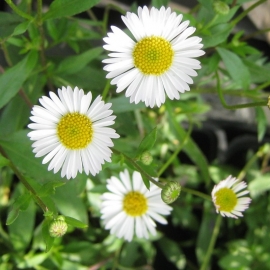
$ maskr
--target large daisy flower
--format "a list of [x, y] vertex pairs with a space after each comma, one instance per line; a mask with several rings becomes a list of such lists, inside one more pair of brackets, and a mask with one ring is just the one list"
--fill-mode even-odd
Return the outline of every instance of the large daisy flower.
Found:
[[236, 218], [243, 216], [241, 212], [245, 211], [249, 206], [251, 199], [248, 197], [242, 197], [250, 192], [246, 189], [247, 185], [244, 181], [240, 182], [237, 178], [230, 176], [224, 180], [220, 181], [217, 185], [215, 185], [212, 191], [212, 199], [216, 209], [216, 212], [221, 214], [224, 218], [225, 216], [229, 217]]
[[44, 164], [50, 161], [48, 170], [54, 169], [54, 173], [58, 172], [62, 166], [61, 175], [62, 177], [66, 176], [68, 179], [76, 177], [78, 170], [81, 174], [83, 170], [87, 174], [96, 175], [101, 169], [101, 165], [106, 161], [111, 162], [110, 156], [112, 152], [109, 147], [113, 146], [112, 138], [120, 138], [114, 129], [107, 127], [113, 124], [116, 117], [112, 115], [113, 111], [109, 110], [111, 103], [105, 104], [99, 95], [91, 104], [92, 96], [90, 91], [86, 96], [83, 90], [75, 87], [74, 92], [69, 86], [66, 88], [58, 89], [58, 96], [52, 92], [48, 93], [51, 98], [44, 96], [38, 100], [42, 106], [35, 105], [32, 110], [30, 119], [34, 122], [28, 125], [29, 128], [35, 130], [27, 133], [31, 140], [35, 141], [32, 145], [36, 157], [46, 156], [42, 162]]
[[190, 37], [196, 30], [194, 27], [188, 27], [189, 21], [182, 22], [183, 15], [178, 15], [169, 8], [161, 7], [160, 11], [159, 9], [152, 7], [150, 11], [146, 6], [138, 8], [138, 15], [128, 12], [126, 16], [122, 16], [123, 21], [134, 37], [135, 41], [117, 27], [111, 26], [112, 32], [108, 33], [108, 37], [103, 38], [105, 42], [104, 49], [113, 52], [109, 54], [110, 58], [102, 61], [107, 64], [103, 69], [108, 71], [107, 78], [113, 78], [110, 84], [117, 85], [117, 94], [126, 89], [125, 97], [130, 97], [130, 102], [135, 102], [136, 104], [140, 101], [145, 102], [146, 106], [154, 107], [155, 103], [159, 108], [165, 101], [165, 92], [170, 99], [180, 99], [180, 94], [190, 90], [189, 85], [193, 83], [191, 76], [198, 76], [195, 70], [201, 68], [199, 60], [193, 59], [204, 54], [201, 49], [203, 45], [200, 43], [202, 39], [196, 36]]
[[132, 174], [132, 180], [127, 170], [120, 173], [120, 180], [114, 176], [107, 180], [107, 187], [110, 192], [104, 193], [102, 196], [101, 212], [105, 225], [105, 229], [109, 229], [111, 233], [120, 238], [123, 238], [130, 242], [133, 238], [135, 232], [136, 237], [149, 239], [149, 234], [156, 235], [156, 228], [155, 220], [162, 224], [167, 224], [166, 219], [161, 215], [169, 215], [172, 208], [166, 204], [161, 199], [161, 189], [151, 183], [150, 184], [150, 190], [147, 190], [144, 184], [140, 173], [136, 171]]

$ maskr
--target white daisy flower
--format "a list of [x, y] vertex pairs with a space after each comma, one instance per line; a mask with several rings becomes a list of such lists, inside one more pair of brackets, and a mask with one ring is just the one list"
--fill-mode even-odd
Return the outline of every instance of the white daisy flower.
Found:
[[133, 13], [127, 12], [126, 16], [122, 16], [123, 21], [134, 37], [135, 41], [117, 27], [111, 26], [112, 32], [108, 33], [108, 37], [103, 38], [105, 42], [104, 49], [113, 52], [109, 54], [110, 58], [102, 61], [107, 64], [104, 68], [108, 73], [106, 78], [112, 78], [111, 85], [117, 85], [116, 93], [118, 93], [126, 89], [125, 97], [130, 97], [130, 102], [135, 102], [136, 104], [141, 101], [145, 102], [146, 106], [154, 107], [156, 104], [159, 108], [165, 101], [165, 92], [170, 99], [180, 99], [180, 94], [190, 90], [189, 85], [193, 83], [191, 76], [197, 76], [195, 69], [201, 69], [200, 62], [194, 58], [205, 54], [201, 49], [203, 45], [200, 43], [202, 39], [196, 36], [190, 37], [196, 30], [194, 27], [188, 27], [189, 21], [182, 22], [183, 15], [178, 15], [169, 8], [162, 7], [159, 9], [152, 7], [150, 11], [146, 6], [138, 8], [138, 15]]
[[172, 208], [166, 204], [161, 199], [161, 189], [150, 182], [150, 190], [147, 190], [144, 184], [140, 173], [136, 171], [132, 174], [132, 180], [127, 170], [120, 173], [120, 180], [114, 176], [107, 180], [107, 187], [110, 192], [104, 193], [101, 198], [102, 199], [101, 208], [102, 218], [105, 224], [105, 229], [109, 229], [111, 233], [115, 235], [119, 238], [123, 238], [130, 242], [133, 238], [134, 234], [140, 238], [149, 238], [149, 234], [154, 235], [156, 234], [156, 228], [155, 220], [162, 224], [167, 224], [166, 219], [161, 215], [169, 215]]
[[58, 89], [58, 96], [52, 92], [48, 93], [51, 98], [44, 96], [38, 100], [42, 106], [35, 105], [32, 110], [30, 119], [34, 122], [28, 125], [29, 128], [35, 130], [27, 133], [31, 140], [35, 141], [32, 145], [36, 157], [46, 156], [41, 163], [45, 164], [49, 162], [48, 171], [53, 169], [56, 174], [62, 166], [61, 175], [62, 177], [66, 176], [68, 179], [76, 177], [78, 170], [81, 174], [83, 170], [87, 174], [96, 175], [101, 169], [101, 165], [106, 161], [111, 162], [110, 156], [112, 152], [109, 147], [113, 146], [112, 138], [120, 138], [114, 129], [107, 127], [113, 124], [116, 117], [112, 115], [113, 111], [109, 110], [111, 103], [105, 104], [99, 95], [91, 104], [92, 96], [90, 91], [86, 96], [83, 90], [75, 87], [74, 92], [69, 86], [66, 88], [62, 86], [62, 90]]
[[[216, 212], [221, 214], [224, 218], [225, 216], [229, 217], [236, 218], [243, 216], [241, 212], [245, 211], [249, 206], [251, 199], [248, 197], [242, 197], [250, 192], [246, 190], [247, 185], [244, 181], [240, 182], [237, 178], [230, 176], [216, 185], [214, 187], [212, 191], [212, 199], [216, 209]], [[244, 191], [239, 192], [240, 190]]]

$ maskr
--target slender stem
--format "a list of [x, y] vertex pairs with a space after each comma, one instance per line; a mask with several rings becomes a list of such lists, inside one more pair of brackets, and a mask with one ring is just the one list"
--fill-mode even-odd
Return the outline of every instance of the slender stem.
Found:
[[45, 36], [43, 27], [42, 14], [42, 0], [38, 0], [37, 3], [37, 25], [39, 30], [40, 36], [40, 53], [41, 63], [44, 70], [44, 72], [47, 78], [47, 85], [50, 91], [54, 91], [54, 88], [50, 78], [47, 71], [47, 62], [45, 54]]
[[232, 9], [235, 5], [236, 7], [237, 1], [238, 0], [233, 0], [232, 5], [231, 3], [231, 7]]
[[[38, 195], [34, 189], [28, 182], [16, 167], [9, 159], [9, 166], [13, 171], [18, 178], [29, 192], [33, 195], [33, 197], [36, 202], [41, 208], [44, 211], [42, 212], [46, 212], [48, 211], [48, 207], [46, 205]], [[0, 146], [0, 153], [5, 157], [8, 159], [8, 158], [4, 150]]]
[[134, 111], [134, 113], [137, 125], [140, 135], [141, 138], [145, 137], [144, 136], [144, 128], [143, 121], [141, 113], [139, 109], [138, 109]]
[[109, 92], [110, 88], [110, 80], [106, 80], [106, 84], [103, 90], [102, 95], [102, 99], [105, 100]]
[[247, 9], [244, 11], [237, 17], [233, 20], [231, 22], [232, 25], [235, 25], [245, 17], [250, 11], [254, 9], [261, 4], [267, 1], [265, 0], [261, 0], [257, 2], [252, 5]]
[[200, 9], [201, 5], [202, 4], [199, 4], [195, 5], [191, 10], [190, 8], [189, 14], [191, 14], [195, 13]]
[[13, 64], [11, 58], [10, 58], [8, 50], [5, 43], [3, 42], [1, 45], [2, 50], [4, 54], [5, 59], [8, 65], [8, 66], [12, 66]]
[[33, 20], [34, 18], [28, 14], [22, 11], [10, 0], [5, 0], [8, 5], [9, 5], [12, 10], [20, 16], [28, 20]]
[[162, 175], [162, 174], [168, 167], [173, 161], [179, 153], [183, 148], [187, 142], [190, 136], [192, 129], [193, 125], [191, 124], [190, 123], [188, 131], [185, 136], [182, 143], [181, 143], [175, 151], [170, 157], [167, 161], [161, 168], [158, 172], [158, 176]]
[[248, 170], [253, 164], [260, 156], [260, 154], [261, 150], [259, 149], [249, 160], [245, 165], [244, 167], [238, 175], [238, 177], [236, 177], [240, 180], [244, 180], [243, 179], [245, 176]]
[[240, 41], [245, 41], [256, 36], [270, 31], [270, 28], [265, 28], [267, 29], [264, 29], [257, 31], [254, 32], [249, 35], [247, 35], [240, 39]]
[[222, 219], [222, 216], [220, 215], [218, 215], [216, 221], [213, 231], [208, 248], [206, 254], [204, 258], [203, 264], [201, 265], [200, 270], [207, 270], [209, 262], [213, 252], [214, 248], [219, 232]]
[[142, 174], [151, 182], [157, 186], [161, 188], [165, 187], [164, 186], [163, 184], [155, 180], [146, 172], [140, 167], [140, 165], [136, 164], [138, 163], [134, 161], [134, 160], [123, 153], [113, 148], [110, 149], [114, 152], [112, 153], [114, 153], [118, 155], [121, 155], [131, 163], [138, 171]]
[[267, 87], [270, 86], [270, 81], [269, 81], [267, 82], [266, 82], [260, 85], [253, 89], [253, 91], [258, 91]]
[[[99, 21], [92, 10], [90, 9], [89, 9], [86, 11], [88, 15], [90, 18], [91, 19], [96, 22], [100, 22]], [[103, 28], [100, 24], [98, 27], [97, 25], [97, 29], [102, 35], [103, 33]]]
[[267, 105], [267, 101], [261, 101], [257, 102], [249, 103], [234, 105], [227, 105], [227, 104], [223, 96], [222, 91], [220, 87], [220, 81], [219, 77], [218, 72], [216, 72], [217, 84], [217, 88], [219, 97], [221, 102], [224, 108], [225, 107], [227, 109], [233, 110], [237, 109], [248, 108], [252, 107], [265, 106]]
[[193, 195], [200, 197], [209, 201], [213, 200], [210, 198], [212, 197], [208, 195], [203, 193], [196, 190], [195, 190], [181, 186], [181, 191], [192, 194]]

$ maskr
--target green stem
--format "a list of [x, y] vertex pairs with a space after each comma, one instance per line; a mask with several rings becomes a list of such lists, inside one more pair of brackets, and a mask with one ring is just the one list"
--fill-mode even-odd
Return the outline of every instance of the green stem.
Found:
[[39, 30], [40, 36], [40, 53], [41, 63], [44, 70], [44, 72], [47, 78], [47, 85], [50, 91], [54, 91], [54, 88], [49, 75], [47, 71], [47, 60], [45, 54], [45, 35], [43, 27], [42, 12], [42, 0], [38, 0], [37, 3], [37, 25]]
[[253, 89], [253, 91], [258, 91], [267, 87], [270, 86], [270, 81], [269, 81], [267, 82], [266, 82], [260, 85]]
[[235, 26], [233, 25], [235, 25], [245, 17], [250, 11], [254, 9], [261, 4], [267, 1], [265, 0], [261, 0], [257, 2], [252, 5], [247, 9], [244, 11], [237, 17], [233, 20], [231, 21], [231, 25]]
[[264, 29], [257, 31], [254, 32], [249, 35], [245, 36], [239, 40], [241, 41], [245, 41], [256, 36], [270, 31], [270, 28], [265, 28], [267, 29]]
[[10, 0], [5, 0], [8, 5], [9, 5], [12, 10], [20, 16], [28, 20], [33, 20], [34, 18], [28, 14], [22, 11]]
[[162, 174], [168, 167], [173, 161], [179, 153], [183, 148], [187, 142], [190, 136], [192, 129], [193, 125], [191, 124], [190, 123], [188, 131], [185, 136], [182, 143], [181, 143], [175, 151], [170, 157], [167, 161], [161, 168], [158, 173], [158, 176], [162, 175]]
[[201, 265], [200, 270], [206, 270], [208, 269], [208, 265], [213, 252], [214, 248], [219, 232], [222, 219], [222, 216], [220, 215], [218, 215], [216, 221], [213, 231], [208, 248], [206, 254], [204, 258], [203, 264]]
[[110, 88], [110, 80], [106, 80], [106, 83], [102, 93], [102, 99], [105, 100], [109, 92]]
[[259, 149], [249, 160], [245, 165], [244, 167], [238, 175], [238, 177], [237, 177], [240, 181], [243, 180], [243, 179], [245, 176], [248, 170], [253, 164], [260, 156], [261, 149]]
[[108, 20], [109, 16], [109, 12], [112, 8], [113, 9], [117, 11], [121, 14], [126, 14], [126, 11], [119, 7], [119, 6], [112, 4], [107, 4], [104, 12], [103, 23], [103, 35], [106, 35], [107, 31]]
[[234, 105], [228, 105], [225, 100], [223, 96], [222, 91], [220, 85], [220, 81], [219, 76], [217, 71], [216, 73], [217, 83], [217, 87], [218, 93], [221, 103], [222, 104], [224, 108], [232, 110], [246, 108], [256, 107], [261, 106], [265, 106], [267, 105], [267, 101], [262, 101], [249, 103]]
[[142, 138], [144, 137], [144, 128], [143, 121], [141, 113], [142, 112], [138, 109], [134, 111], [134, 113], [137, 125], [140, 135], [141, 139]]
[[[34, 199], [39, 206], [40, 206], [44, 213], [48, 211], [49, 210], [45, 203], [42, 200], [38, 195], [34, 189], [28, 182], [16, 167], [9, 159], [9, 166], [13, 171], [18, 178], [29, 192], [32, 194]], [[8, 159], [8, 158], [4, 150], [0, 147], [0, 153], [5, 157]]]
[[137, 164], [134, 160], [123, 153], [113, 148], [110, 149], [114, 152], [112, 153], [114, 153], [121, 156], [121, 155], [131, 163], [135, 168], [151, 182], [162, 189], [164, 186], [163, 184], [155, 180], [146, 172], [140, 167], [141, 166]]
[[13, 64], [11, 58], [10, 58], [8, 50], [5, 43], [3, 42], [1, 45], [2, 50], [4, 54], [5, 59], [8, 65], [8, 66], [12, 66]]
[[203, 193], [196, 190], [195, 190], [181, 186], [181, 191], [192, 194], [193, 195], [200, 197], [209, 201], [213, 200], [210, 198], [212, 197], [208, 195]]

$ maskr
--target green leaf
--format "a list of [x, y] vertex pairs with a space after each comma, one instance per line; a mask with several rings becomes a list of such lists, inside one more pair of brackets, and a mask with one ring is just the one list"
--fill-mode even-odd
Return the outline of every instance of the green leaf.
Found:
[[44, 20], [66, 16], [72, 16], [76, 14], [80, 13], [89, 9], [95, 5], [100, 1], [98, 0], [89, 0], [85, 1], [77, 0], [54, 0], [50, 6], [49, 11], [45, 14], [43, 18]]
[[233, 27], [230, 25], [226, 23], [222, 24], [219, 24], [214, 26], [209, 29], [210, 33], [208, 34], [202, 34], [201, 36], [203, 41], [202, 42], [204, 46], [203, 48], [207, 48], [216, 46], [220, 44], [225, 41], [228, 37]]
[[264, 111], [263, 108], [259, 107], [257, 107], [255, 108], [256, 114], [256, 118], [258, 134], [257, 134], [259, 143], [263, 138], [266, 132], [267, 128], [267, 126], [268, 122]]
[[246, 67], [242, 61], [237, 55], [232, 52], [228, 51], [228, 50], [223, 48], [217, 47], [217, 50], [222, 59], [231, 78], [237, 83], [245, 90], [249, 89], [250, 81], [250, 74], [247, 67]]
[[69, 216], [76, 219], [81, 220], [83, 223], [88, 224], [88, 218], [86, 206], [83, 201], [83, 200], [84, 199], [79, 196], [80, 189], [79, 191], [80, 180], [79, 182], [78, 179], [72, 179], [74, 180], [69, 180], [65, 185], [60, 188], [56, 189], [55, 193], [52, 197], [60, 212], [65, 216]]
[[153, 6], [159, 9], [160, 8], [163, 6], [167, 7], [169, 2], [169, 0], [152, 0], [152, 6]]
[[213, 210], [213, 206], [211, 202], [205, 201], [203, 205], [204, 207], [202, 222], [201, 221], [200, 226], [197, 238], [196, 248], [196, 252], [197, 260], [201, 263], [202, 263], [207, 251], [213, 231], [213, 227], [215, 219], [218, 216], [213, 212], [215, 211], [211, 211], [211, 207]]
[[9, 166], [10, 162], [10, 161], [0, 154], [0, 168], [7, 166]]
[[[183, 146], [183, 151], [186, 152], [190, 159], [200, 168], [202, 176], [206, 182], [206, 183], [210, 183], [210, 178], [208, 168], [208, 163], [203, 153], [202, 152], [193, 140], [189, 137], [184, 147]], [[177, 138], [179, 138], [180, 142], [183, 142], [187, 137], [187, 132], [182, 128], [181, 124], [176, 121], [174, 115], [173, 110], [172, 112], [171, 102], [168, 100], [166, 103], [166, 109], [167, 109], [169, 113], [169, 117], [168, 117], [170, 125], [172, 128]]]
[[248, 188], [250, 192], [251, 197], [254, 198], [258, 197], [258, 196], [267, 191], [270, 190], [270, 187], [269, 174], [265, 174], [257, 177], [249, 183]]
[[42, 186], [41, 186], [38, 192], [38, 195], [41, 197], [46, 197], [50, 195], [55, 193], [55, 188], [59, 187], [65, 184], [66, 184], [66, 182], [60, 181], [51, 181], [46, 183]]
[[124, 96], [119, 96], [121, 97], [113, 98], [109, 101], [112, 103], [112, 109], [114, 112], [115, 113], [121, 113], [131, 111], [135, 111], [133, 110], [145, 108], [145, 104], [141, 102], [137, 104], [133, 103], [130, 103], [128, 98]]
[[162, 251], [167, 260], [173, 263], [177, 268], [178, 269], [187, 269], [185, 268], [186, 264], [186, 260], [185, 256], [182, 251], [180, 247], [176, 242], [169, 239], [170, 238], [163, 237], [158, 241], [158, 245], [159, 247]]
[[0, 86], [1, 84], [0, 93], [0, 108], [1, 108], [10, 101], [11, 98], [15, 96], [22, 86], [24, 82], [28, 77], [35, 66], [38, 58], [38, 55], [36, 51], [32, 51], [21, 61], [14, 66], [9, 69], [4, 73], [0, 76]]
[[11, 241], [15, 250], [23, 250], [27, 248], [32, 238], [32, 236], [34, 232], [34, 228], [35, 216], [36, 208], [34, 203], [31, 199], [28, 207], [23, 213], [18, 216], [15, 222], [8, 226], [9, 233]]
[[23, 22], [17, 25], [12, 34], [12, 36], [18, 35], [22, 34], [26, 32], [30, 24], [30, 22], [28, 21], [24, 21], [26, 22]]
[[8, 215], [6, 223], [6, 225], [10, 225], [18, 218], [20, 210], [21, 211], [25, 211], [28, 207], [31, 200], [31, 196], [30, 193], [26, 193], [26, 194], [21, 195], [17, 198], [12, 206], [12, 208]]
[[267, 81], [269, 81], [270, 68], [266, 66], [261, 66], [257, 64], [252, 61], [247, 59], [243, 59], [243, 63], [246, 65], [249, 70], [250, 74], [251, 82], [256, 83], [263, 83]]
[[64, 216], [65, 220], [67, 224], [77, 228], [84, 228], [88, 227], [88, 225], [74, 218], [66, 216]]
[[157, 133], [157, 128], [154, 128], [153, 130], [144, 137], [139, 146], [136, 153], [136, 157], [139, 157], [142, 153], [151, 149], [154, 145], [156, 141]]
[[82, 69], [90, 62], [94, 59], [98, 57], [103, 51], [104, 50], [100, 47], [96, 47], [98, 48], [91, 49], [85, 52], [84, 52], [77, 56], [71, 56], [64, 59], [59, 65], [55, 72], [57, 74], [73, 74], [80, 71]]
[[22, 20], [18, 15], [7, 12], [0, 12], [0, 38], [5, 38], [11, 36], [14, 31], [14, 30], [17, 26]]
[[44, 220], [42, 224], [42, 234], [44, 241], [46, 245], [46, 252], [48, 252], [52, 247], [54, 243], [55, 238], [51, 237], [49, 233], [49, 226], [51, 222], [51, 220], [52, 219], [48, 218]]

